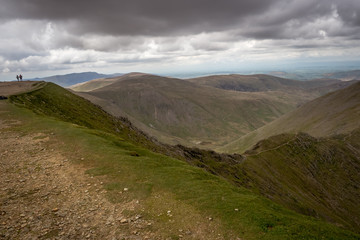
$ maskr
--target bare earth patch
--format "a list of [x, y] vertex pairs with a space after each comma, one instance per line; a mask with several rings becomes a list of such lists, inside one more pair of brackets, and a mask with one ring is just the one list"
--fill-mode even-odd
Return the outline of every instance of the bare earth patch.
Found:
[[44, 83], [45, 82], [33, 81], [24, 81], [20, 82], [0, 82], [0, 96], [3, 96], [8, 97], [8, 96], [21, 93], [36, 89], [43, 85]]
[[33, 135], [22, 134], [11, 130], [11, 126], [18, 123], [5, 122], [0, 120], [0, 222], [0, 239], [153, 239], [154, 235], [151, 231], [151, 221], [144, 220], [140, 214], [130, 217], [124, 217], [122, 212], [134, 210], [139, 202], [133, 201], [126, 204], [117, 204], [111, 203], [105, 198], [106, 192], [102, 186], [101, 178], [85, 174], [86, 169], [81, 165], [72, 163], [58, 151], [53, 149], [46, 149], [46, 143], [52, 136], [41, 133]]

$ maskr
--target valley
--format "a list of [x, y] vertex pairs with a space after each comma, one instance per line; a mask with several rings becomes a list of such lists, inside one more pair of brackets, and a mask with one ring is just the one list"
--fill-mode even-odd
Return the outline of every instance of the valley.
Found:
[[127, 117], [136, 126], [145, 132], [163, 142], [173, 145], [179, 144], [209, 149], [217, 149], [234, 141], [240, 137], [259, 128], [296, 108], [304, 103], [328, 92], [348, 86], [352, 83], [331, 79], [314, 80], [305, 82], [279, 78], [266, 75], [255, 75], [247, 76], [241, 75], [211, 76], [200, 78], [183, 80], [139, 73], [132, 73], [115, 78], [94, 80], [70, 88], [77, 91], [83, 91], [76, 93], [98, 105], [113, 115]]

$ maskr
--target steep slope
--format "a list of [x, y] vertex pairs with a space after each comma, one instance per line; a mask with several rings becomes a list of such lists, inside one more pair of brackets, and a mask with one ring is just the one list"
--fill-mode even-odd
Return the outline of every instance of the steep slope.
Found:
[[222, 145], [271, 121], [294, 108], [304, 98], [281, 92], [253, 93], [245, 93], [230, 91], [197, 85], [183, 80], [150, 75], [132, 76], [125, 80], [121, 79], [105, 87], [81, 95], [101, 106], [107, 111], [117, 116], [126, 116], [138, 127], [162, 141], [173, 144], [179, 143], [189, 145], [195, 145], [209, 148]]
[[[310, 89], [311, 92], [318, 93], [320, 97], [321, 96], [324, 95], [328, 93], [336, 91], [350, 86], [357, 82], [359, 82], [359, 80], [352, 80], [350, 81], [341, 81], [328, 85], [318, 87], [314, 87]], [[314, 79], [313, 81], [315, 81]]]
[[359, 127], [360, 127], [360, 82], [357, 82], [352, 85], [344, 89], [333, 92], [312, 101], [268, 124], [256, 130], [225, 146], [218, 150], [228, 152], [242, 152], [248, 149], [259, 141], [274, 135], [287, 132], [295, 133], [300, 131], [305, 132], [317, 137], [328, 136], [334, 134], [347, 133]]
[[242, 167], [245, 176], [243, 180], [250, 188], [256, 189], [270, 199], [300, 213], [322, 218], [326, 220], [351, 229], [360, 233], [360, 189], [360, 127], [349, 134], [336, 136], [331, 138], [317, 139], [302, 133], [294, 135], [288, 134], [274, 136], [257, 144], [252, 150], [247, 152], [247, 160], [243, 162]]
[[[234, 239], [238, 238], [251, 239], [359, 239], [358, 235], [310, 217], [306, 217], [287, 210], [241, 187], [235, 187], [225, 182], [223, 178], [216, 177], [182, 162], [162, 155], [153, 153], [137, 144], [135, 138], [129, 141], [124, 138], [130, 133], [126, 126], [114, 125], [118, 120], [113, 118], [95, 106], [71, 93], [49, 83], [41, 89], [28, 93], [11, 97], [11, 101], [18, 105], [37, 112], [42, 115], [35, 115], [25, 109], [21, 109], [1, 103], [1, 116], [13, 121], [17, 118], [24, 120], [24, 125], [13, 129], [22, 135], [40, 131], [51, 134], [51, 143], [49, 147], [60, 151], [73, 161], [80, 158], [84, 165], [93, 168], [87, 171], [92, 177], [102, 179], [105, 183], [105, 187], [112, 202], [128, 205], [132, 203], [133, 209], [123, 213], [132, 216], [141, 216], [131, 221], [136, 221], [140, 218], [153, 223], [142, 229], [136, 230], [137, 237], [144, 237], [143, 232], [162, 239], [171, 238], [180, 238], [178, 229], [189, 229], [189, 238], [202, 239]], [[130, 223], [118, 226], [126, 232], [132, 225]], [[58, 218], [63, 209], [59, 209], [59, 214], [51, 214]], [[58, 232], [52, 232], [52, 237], [57, 236]], [[65, 120], [70, 123], [61, 122]]]
[[271, 137], [256, 144], [254, 148], [245, 153], [245, 159], [240, 161], [224, 161], [200, 150], [192, 150], [187, 153], [193, 156], [202, 156], [195, 164], [212, 172], [218, 174], [239, 186], [244, 186], [280, 204], [303, 214], [317, 217], [360, 233], [360, 204], [358, 200], [360, 196], [360, 144], [360, 127], [349, 134], [336, 136], [329, 138], [315, 138], [303, 133], [295, 134], [284, 134]]

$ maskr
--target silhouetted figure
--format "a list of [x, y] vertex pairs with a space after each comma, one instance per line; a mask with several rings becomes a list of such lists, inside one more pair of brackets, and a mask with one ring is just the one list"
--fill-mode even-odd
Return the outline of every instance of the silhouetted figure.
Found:
[[20, 81], [22, 81], [22, 77], [23, 78], [21, 74], [19, 75]]
[[16, 75], [17, 81], [19, 81], [19, 77], [20, 76]]

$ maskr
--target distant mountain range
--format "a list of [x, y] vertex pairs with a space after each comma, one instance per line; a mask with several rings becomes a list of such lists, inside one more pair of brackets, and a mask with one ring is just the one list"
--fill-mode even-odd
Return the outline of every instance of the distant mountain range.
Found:
[[[279, 79], [284, 79], [308, 80], [314, 78], [336, 79], [345, 81], [352, 80], [360, 80], [360, 70], [354, 70], [352, 71], [347, 71], [331, 73], [327, 73], [323, 74], [319, 73], [311, 76], [313, 77], [299, 75], [294, 73], [282, 72], [269, 72], [268, 74], [244, 75], [245, 76], [253, 76], [257, 78], [256, 83], [249, 84], [249, 91], [255, 85], [264, 80], [261, 76], [263, 76], [269, 81], [270, 87], [262, 86], [262, 88], [267, 88], [271, 89], [273, 84], [279, 84], [275, 82], [285, 83]], [[37, 81], [46, 81], [55, 83], [63, 87], [68, 87], [73, 85], [87, 82], [96, 79], [98, 80], [101, 79], [111, 78], [123, 75], [122, 73], [107, 74], [103, 74], [95, 72], [84, 72], [80, 73], [74, 73], [62, 75], [58, 75], [41, 78], [31, 79]], [[205, 78], [207, 82], [206, 84], [219, 86], [219, 83], [215, 83], [219, 76], [222, 76], [222, 80], [224, 80], [224, 76], [227, 76], [226, 79], [228, 85], [232, 78], [235, 76], [241, 76], [238, 74], [231, 74], [227, 75], [221, 74], [215, 74], [210, 80], [209, 77], [210, 76], [191, 78], [194, 79], [199, 83], [203, 82]], [[228, 86], [224, 85], [219, 88], [236, 87], [241, 91], [241, 86], [232, 86], [231, 83]], [[284, 85], [292, 85], [290, 84], [298, 85], [297, 81], [293, 82], [289, 81]], [[249, 82], [255, 79], [248, 78]], [[271, 81], [270, 76], [274, 76]], [[83, 91], [79, 89], [75, 91]]]
[[59, 75], [51, 76], [43, 78], [37, 78], [32, 80], [41, 81], [43, 81], [52, 82], [63, 87], [67, 87], [76, 84], [89, 81], [95, 79], [113, 77], [123, 75], [119, 73], [113, 74], [106, 75], [108, 74], [101, 74], [94, 72], [84, 72], [80, 73], [74, 73], [63, 75]]

